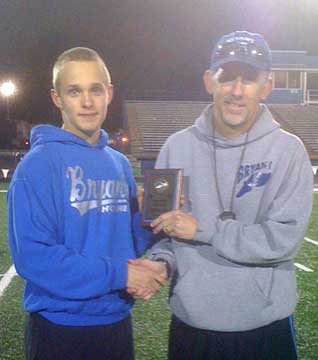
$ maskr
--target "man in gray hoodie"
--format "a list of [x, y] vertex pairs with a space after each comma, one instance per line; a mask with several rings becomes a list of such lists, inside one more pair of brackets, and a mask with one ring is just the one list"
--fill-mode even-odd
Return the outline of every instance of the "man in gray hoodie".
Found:
[[184, 210], [165, 213], [152, 222], [154, 233], [164, 232], [166, 236], [152, 248], [151, 259], [161, 261], [167, 265], [172, 277], [170, 305], [173, 314], [170, 330], [169, 359], [196, 360], [216, 359], [235, 360], [286, 360], [297, 359], [292, 320], [292, 315], [297, 302], [295, 273], [293, 261], [303, 241], [312, 206], [312, 169], [307, 153], [301, 141], [295, 136], [282, 130], [262, 101], [269, 95], [272, 85], [270, 74], [271, 66], [270, 48], [262, 36], [244, 31], [238, 31], [222, 37], [213, 50], [210, 69], [203, 75], [206, 91], [214, 97], [214, 103], [206, 107], [193, 126], [171, 135], [162, 148], [156, 164], [156, 168], [182, 168], [188, 181], [187, 199]]

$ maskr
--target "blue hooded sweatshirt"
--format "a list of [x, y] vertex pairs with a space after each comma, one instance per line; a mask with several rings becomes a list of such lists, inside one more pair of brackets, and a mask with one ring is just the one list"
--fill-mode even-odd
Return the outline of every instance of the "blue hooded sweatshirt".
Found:
[[65, 325], [93, 325], [114, 323], [129, 315], [134, 300], [125, 291], [127, 276], [127, 260], [141, 256], [150, 244], [152, 237], [151, 232], [141, 227], [136, 196], [136, 187], [128, 160], [120, 153], [107, 146], [108, 138], [106, 133], [101, 129], [98, 144], [92, 145], [71, 133], [56, 127], [45, 125], [34, 127], [31, 133], [31, 149], [18, 166], [12, 179], [8, 193], [8, 221], [9, 245], [16, 269], [19, 275], [26, 280], [24, 299], [24, 307], [27, 312], [38, 312], [54, 323]]

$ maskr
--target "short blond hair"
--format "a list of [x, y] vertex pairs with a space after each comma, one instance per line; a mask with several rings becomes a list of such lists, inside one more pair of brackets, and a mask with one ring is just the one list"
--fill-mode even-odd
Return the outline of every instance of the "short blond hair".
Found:
[[59, 93], [60, 75], [61, 71], [66, 63], [73, 61], [77, 62], [86, 61], [92, 61], [97, 62], [100, 66], [105, 78], [105, 85], [108, 86], [111, 84], [111, 79], [110, 74], [105, 63], [102, 59], [97, 52], [89, 48], [83, 47], [76, 47], [65, 51], [58, 57], [53, 67], [53, 75], [52, 79], [53, 87], [57, 93]]

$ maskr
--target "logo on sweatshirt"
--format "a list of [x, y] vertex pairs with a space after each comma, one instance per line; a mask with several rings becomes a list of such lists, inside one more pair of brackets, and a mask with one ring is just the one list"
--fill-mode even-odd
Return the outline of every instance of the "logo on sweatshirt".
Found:
[[271, 176], [272, 161], [266, 161], [250, 165], [242, 165], [239, 170], [239, 175], [238, 182], [239, 184], [242, 180], [243, 184], [235, 197], [239, 198], [246, 194], [246, 193], [251, 192], [254, 188], [263, 187], [269, 180]]
[[96, 209], [101, 212], [129, 212], [129, 204], [128, 200], [129, 196], [129, 190], [126, 182], [117, 180], [102, 180], [84, 179], [84, 170], [79, 166], [67, 167], [66, 176], [71, 182], [71, 189], [69, 198], [71, 206], [77, 209], [81, 215], [86, 214], [89, 210]]

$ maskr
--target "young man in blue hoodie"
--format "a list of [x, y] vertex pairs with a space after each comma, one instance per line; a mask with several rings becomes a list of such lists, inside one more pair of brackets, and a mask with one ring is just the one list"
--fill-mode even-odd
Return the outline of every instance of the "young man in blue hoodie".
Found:
[[213, 49], [210, 69], [204, 74], [204, 81], [207, 92], [213, 96], [215, 102], [206, 108], [192, 126], [174, 134], [164, 144], [156, 164], [156, 168], [183, 168], [189, 187], [187, 207], [186, 211], [175, 211], [164, 214], [152, 223], [155, 234], [163, 230], [167, 236], [153, 247], [151, 259], [164, 259], [168, 263], [173, 275], [170, 304], [173, 315], [170, 329], [169, 360], [293, 360], [297, 358], [292, 320], [292, 315], [297, 302], [295, 273], [293, 261], [303, 241], [312, 206], [312, 169], [306, 150], [297, 137], [282, 130], [265, 105], [259, 103], [269, 95], [271, 88], [271, 60], [270, 49], [262, 36], [244, 31], [238, 31], [222, 37]]
[[26, 282], [24, 298], [24, 306], [29, 315], [27, 321], [25, 342], [26, 360], [99, 359], [134, 360], [131, 318], [130, 313], [134, 301], [125, 288], [135, 289], [142, 293], [155, 292], [165, 279], [165, 273], [161, 274], [162, 264], [154, 263], [145, 267], [137, 266], [127, 261], [142, 255], [150, 244], [152, 233], [140, 227], [136, 187], [128, 160], [120, 153], [107, 146], [107, 134], [101, 130], [113, 92], [110, 76], [105, 64], [96, 52], [87, 48], [73, 48], [63, 53], [54, 65], [52, 99], [61, 112], [63, 121], [62, 129], [46, 125], [34, 127], [31, 134], [31, 149], [15, 171], [8, 193], [9, 241], [11, 252], [17, 272]]

